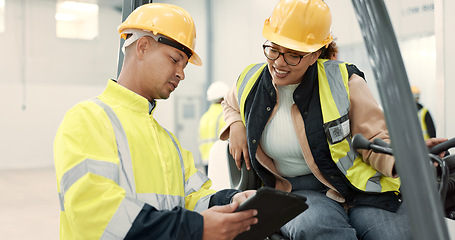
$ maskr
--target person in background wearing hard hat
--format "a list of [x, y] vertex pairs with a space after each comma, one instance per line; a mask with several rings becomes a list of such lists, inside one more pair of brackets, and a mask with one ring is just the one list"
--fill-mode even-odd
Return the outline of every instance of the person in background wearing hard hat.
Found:
[[229, 138], [230, 151], [240, 170], [242, 154], [248, 169], [253, 168], [265, 185], [306, 197], [309, 208], [281, 228], [283, 234], [292, 239], [384, 239], [411, 239], [411, 233], [408, 219], [400, 193], [400, 181], [394, 169], [395, 160], [392, 156], [366, 151], [357, 152], [351, 148], [351, 137], [359, 133], [371, 140], [378, 138], [388, 141], [389, 137], [383, 113], [366, 84], [363, 73], [354, 65], [344, 62], [320, 58], [321, 55], [332, 58], [335, 54], [325, 52], [335, 48], [331, 46], [333, 38], [330, 32], [332, 18], [328, 6], [321, 0], [281, 0], [265, 23], [262, 32], [267, 41], [262, 45], [267, 62], [249, 65], [240, 75], [235, 86], [228, 93], [222, 103], [226, 124], [220, 137], [223, 141]]
[[185, 77], [184, 70], [188, 62], [198, 65], [203, 64], [195, 51], [195, 26], [188, 12], [175, 5], [156, 3], [142, 5], [134, 10], [118, 29], [122, 37], [126, 39], [123, 47], [125, 58], [118, 80], [109, 80], [103, 93], [96, 98], [78, 104], [67, 112], [57, 132], [54, 145], [54, 157], [61, 208], [60, 219], [60, 239], [233, 239], [236, 235], [249, 229], [251, 224], [257, 223], [256, 210], [233, 213], [239, 204], [256, 192], [252, 191], [223, 190], [217, 193], [210, 189], [211, 181], [195, 168], [191, 153], [182, 148], [174, 135], [159, 125], [153, 115], [157, 99], [167, 99]]
[[223, 109], [221, 105], [221, 101], [223, 100], [225, 95], [229, 90], [229, 86], [225, 83], [220, 81], [216, 81], [210, 85], [207, 91], [207, 101], [211, 102], [209, 109], [203, 114], [199, 122], [199, 149], [201, 157], [202, 162], [205, 168], [205, 172], [208, 173], [208, 168], [209, 154], [210, 150], [213, 145], [218, 139], [219, 134], [221, 130], [225, 125], [223, 114]]
[[423, 105], [419, 102], [421, 93], [419, 88], [416, 86], [412, 86], [411, 88], [417, 108], [417, 112], [418, 116], [421, 126], [423, 134], [423, 136], [425, 140], [436, 137], [436, 131], [434, 123], [430, 113], [427, 108], [423, 107]]

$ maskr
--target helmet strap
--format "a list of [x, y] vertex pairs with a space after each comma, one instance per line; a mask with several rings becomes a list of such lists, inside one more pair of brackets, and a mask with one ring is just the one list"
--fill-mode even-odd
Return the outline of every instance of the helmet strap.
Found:
[[193, 53], [192, 52], [189, 48], [172, 39], [160, 34], [156, 34], [156, 35], [151, 32], [146, 30], [136, 29], [125, 29], [122, 33], [122, 35], [126, 35], [131, 34], [131, 36], [125, 40], [125, 41], [122, 47], [122, 52], [125, 53], [125, 49], [130, 45], [140, 38], [144, 36], [149, 36], [153, 38], [158, 42], [162, 43], [175, 48], [185, 53], [188, 57], [188, 59], [190, 59]]

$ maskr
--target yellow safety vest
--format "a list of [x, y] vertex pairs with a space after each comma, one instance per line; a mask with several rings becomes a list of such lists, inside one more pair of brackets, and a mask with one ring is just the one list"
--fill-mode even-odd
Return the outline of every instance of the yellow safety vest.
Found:
[[422, 131], [424, 139], [426, 140], [430, 138], [427, 128], [427, 126], [425, 121], [425, 117], [429, 110], [423, 107], [418, 111], [418, 115], [420, 122]]
[[54, 144], [54, 156], [61, 210], [60, 215], [60, 239], [123, 239], [146, 202], [159, 210], [170, 210], [177, 206], [199, 212], [207, 209], [211, 196], [216, 192], [209, 189], [211, 182], [207, 177], [195, 168], [191, 153], [183, 149], [172, 134], [160, 126], [149, 112], [149, 101], [113, 81], [109, 81], [106, 90], [96, 99], [80, 103], [68, 111], [57, 132]]
[[226, 124], [223, 117], [223, 109], [220, 103], [212, 103], [208, 110], [202, 116], [199, 123], [199, 150], [201, 155], [201, 159], [204, 164], [207, 164], [209, 159], [209, 154], [210, 150], [213, 145], [218, 139], [221, 130]]
[[[346, 63], [324, 59], [318, 59], [317, 63], [318, 69], [318, 79], [320, 100], [324, 126], [332, 159], [340, 170], [355, 188], [367, 192], [385, 192], [392, 191], [399, 192], [400, 182], [399, 178], [386, 177], [374, 169], [368, 164], [364, 162], [361, 155], [351, 147], [351, 133], [349, 117], [350, 102], [348, 82], [349, 78]], [[251, 64], [241, 74], [237, 82], [237, 87], [238, 99], [242, 120], [245, 125], [245, 110], [246, 100], [250, 92], [267, 63]]]

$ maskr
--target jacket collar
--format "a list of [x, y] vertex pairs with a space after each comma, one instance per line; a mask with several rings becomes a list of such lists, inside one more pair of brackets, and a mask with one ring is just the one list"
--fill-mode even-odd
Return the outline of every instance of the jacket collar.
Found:
[[111, 79], [108, 82], [108, 83], [106, 88], [102, 94], [106, 98], [108, 98], [109, 102], [111, 102], [113, 106], [121, 106], [130, 110], [138, 112], [143, 112], [151, 115], [156, 107], [156, 101], [150, 102], [145, 98], [138, 94], [130, 90], [119, 84], [115, 80]]

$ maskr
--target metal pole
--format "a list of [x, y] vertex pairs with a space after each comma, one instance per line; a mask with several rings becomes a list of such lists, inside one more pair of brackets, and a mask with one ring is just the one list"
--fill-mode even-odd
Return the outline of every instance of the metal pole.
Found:
[[387, 10], [383, 0], [352, 0], [370, 58], [384, 109], [386, 121], [395, 155], [397, 171], [400, 176], [402, 184], [403, 201], [406, 202], [406, 208], [411, 224], [413, 239], [437, 239], [444, 240], [449, 239], [447, 227], [444, 218], [440, 196], [438, 194], [435, 179], [435, 175], [431, 168], [428, 157], [428, 150], [424, 142], [416, 112], [416, 108], [399, 48]]
[[[122, 22], [126, 20], [126, 19], [133, 10], [142, 5], [147, 3], [151, 3], [154, 1], [152, 0], [125, 0], [123, 1], [122, 14]], [[120, 73], [122, 68], [124, 55], [121, 49], [123, 45], [125, 39], [121, 38], [120, 39], [119, 49], [118, 60], [118, 66], [117, 77], [118, 77]]]
[[22, 86], [22, 110], [25, 111], [27, 107], [27, 72], [28, 68], [27, 63], [27, 31], [28, 33], [27, 24], [27, 7], [28, 5], [27, 0], [22, 0], [21, 12], [22, 14], [22, 24], [21, 31], [22, 29], [21, 40], [21, 47], [19, 48], [21, 53], [20, 63]]
[[[212, 65], [213, 59], [213, 25], [212, 4], [212, 0], [206, 0], [205, 2], [206, 6], [207, 26], [206, 24], [207, 36], [207, 42], [206, 46], [207, 54], [206, 59], [204, 63], [206, 67], [206, 81], [204, 87], [204, 94], [206, 93], [210, 85], [213, 81], [213, 63]], [[202, 102], [203, 102], [202, 106], [201, 115], [208, 109], [211, 103], [210, 104], [207, 100], [206, 102], [206, 97], [204, 97]]]

